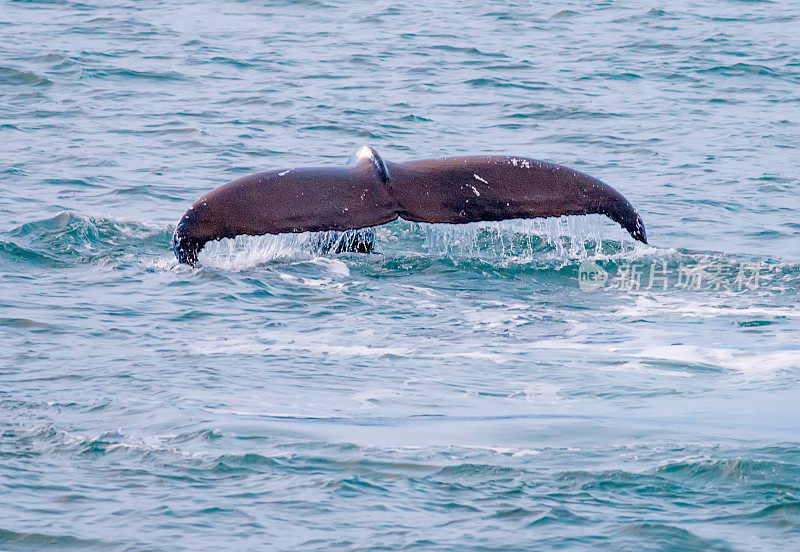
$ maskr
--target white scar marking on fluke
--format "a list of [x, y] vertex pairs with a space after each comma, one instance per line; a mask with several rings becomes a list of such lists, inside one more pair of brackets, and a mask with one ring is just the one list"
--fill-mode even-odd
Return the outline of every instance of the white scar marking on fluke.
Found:
[[[473, 174], [474, 178], [486, 184], [488, 184], [488, 182], [477, 174]], [[470, 186], [472, 190], [475, 194], [476, 196], [480, 197], [480, 192], [474, 186], [470, 185]]]
[[287, 174], [293, 170], [294, 169], [289, 169], [282, 172], [278, 173], [278, 176], [283, 176]]

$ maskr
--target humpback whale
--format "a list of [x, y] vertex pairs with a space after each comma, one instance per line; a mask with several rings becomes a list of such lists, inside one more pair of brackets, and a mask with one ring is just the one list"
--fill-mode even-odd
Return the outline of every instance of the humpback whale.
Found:
[[[630, 202], [612, 187], [595, 178], [564, 166], [523, 157], [505, 156], [475, 156], [444, 158], [395, 163], [385, 162], [373, 148], [363, 145], [343, 167], [299, 168], [261, 172], [237, 179], [206, 194], [191, 206], [177, 224], [172, 243], [178, 262], [194, 265], [202, 248], [208, 241], [238, 236], [323, 231], [349, 231], [377, 226], [400, 218], [415, 222], [460, 224], [469, 222], [595, 214], [604, 214], [627, 230], [635, 240], [647, 243], [645, 228], [641, 218]], [[357, 240], [356, 250], [369, 251], [369, 244]]]

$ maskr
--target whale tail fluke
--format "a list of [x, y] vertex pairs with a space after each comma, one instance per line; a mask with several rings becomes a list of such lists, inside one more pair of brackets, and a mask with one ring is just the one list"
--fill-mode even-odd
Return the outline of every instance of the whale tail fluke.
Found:
[[380, 225], [400, 218], [419, 222], [455, 224], [523, 218], [556, 217], [566, 215], [604, 214], [619, 224], [636, 240], [648, 243], [642, 219], [628, 200], [612, 187], [595, 178], [564, 166], [521, 157], [495, 156], [460, 157], [396, 163], [384, 162], [374, 149], [365, 146], [358, 150], [347, 166], [293, 169], [254, 174], [231, 182], [200, 198], [179, 221], [173, 239], [173, 249], [180, 262], [194, 265], [201, 249], [207, 241], [240, 236], [315, 231], [350, 231]]

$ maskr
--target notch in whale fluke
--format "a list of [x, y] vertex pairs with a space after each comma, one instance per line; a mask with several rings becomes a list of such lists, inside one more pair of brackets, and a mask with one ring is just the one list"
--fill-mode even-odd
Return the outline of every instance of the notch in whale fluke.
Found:
[[454, 224], [522, 218], [556, 217], [566, 215], [604, 214], [619, 224], [636, 240], [647, 243], [644, 224], [633, 206], [615, 189], [595, 178], [564, 166], [522, 157], [502, 156], [472, 156], [395, 163], [385, 162], [374, 149], [364, 146], [357, 151], [346, 166], [290, 169], [262, 172], [235, 180], [200, 198], [182, 217], [173, 236], [173, 248], [179, 262], [195, 265], [200, 250], [208, 241], [237, 236], [335, 230], [352, 230], [380, 225], [399, 218], [419, 222]]

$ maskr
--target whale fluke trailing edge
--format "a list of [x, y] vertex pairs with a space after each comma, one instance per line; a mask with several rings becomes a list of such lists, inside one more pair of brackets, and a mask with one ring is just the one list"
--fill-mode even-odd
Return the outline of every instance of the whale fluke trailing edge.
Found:
[[621, 225], [636, 240], [647, 243], [643, 222], [631, 203], [613, 188], [595, 178], [561, 165], [521, 157], [505, 156], [469, 156], [394, 163], [384, 162], [374, 149], [364, 146], [356, 152], [346, 166], [274, 170], [246, 176], [219, 187], [196, 201], [178, 222], [173, 238], [173, 249], [180, 262], [195, 265], [200, 249], [209, 241], [238, 236], [323, 231], [342, 231], [366, 228], [390, 222], [399, 218], [416, 222], [456, 224], [522, 218], [538, 218], [568, 215], [603, 214]]

